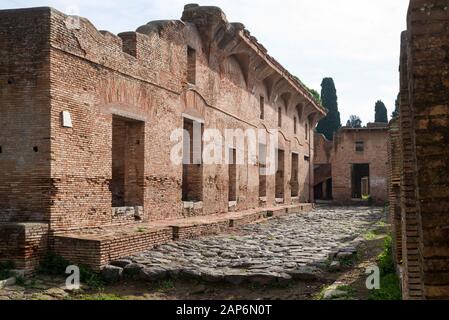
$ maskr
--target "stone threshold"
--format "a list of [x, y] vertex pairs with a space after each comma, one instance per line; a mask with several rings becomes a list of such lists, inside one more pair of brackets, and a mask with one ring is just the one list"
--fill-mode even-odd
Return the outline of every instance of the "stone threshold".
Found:
[[185, 218], [181, 219], [151, 222], [138, 225], [98, 229], [61, 234], [54, 237], [53, 251], [72, 263], [90, 267], [95, 271], [99, 271], [111, 261], [141, 252], [172, 241], [184, 240], [225, 233], [236, 227], [289, 214], [293, 214], [313, 210], [313, 204], [297, 204], [265, 208], [261, 208], [244, 211]]

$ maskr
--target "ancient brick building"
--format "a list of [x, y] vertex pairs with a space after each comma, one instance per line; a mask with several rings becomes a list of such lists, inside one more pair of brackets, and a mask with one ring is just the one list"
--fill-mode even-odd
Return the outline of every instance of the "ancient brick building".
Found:
[[[87, 19], [67, 16], [51, 8], [39, 8], [0, 11], [0, 237], [0, 260], [14, 260], [20, 268], [31, 269], [48, 248], [74, 262], [81, 262], [97, 268], [114, 258], [129, 254], [169, 240], [224, 229], [237, 222], [228, 217], [231, 212], [244, 213], [242, 220], [247, 221], [280, 211], [299, 210], [313, 198], [313, 128], [325, 112], [304, 86], [267, 53], [266, 49], [239, 23], [229, 23], [220, 8], [186, 5], [181, 21], [153, 21], [133, 31], [117, 35], [97, 30]], [[267, 156], [266, 145], [259, 143], [257, 163], [233, 164], [203, 164], [200, 158], [205, 130], [216, 129], [222, 133], [226, 128], [263, 130], [272, 135], [270, 129], [279, 129], [277, 152], [278, 172], [265, 176], [259, 172]], [[194, 161], [186, 163], [172, 161], [171, 155], [176, 142], [173, 137], [177, 129], [186, 129], [181, 154]], [[234, 159], [239, 147], [233, 145], [223, 147], [225, 156]], [[193, 132], [200, 132], [200, 144], [192, 140]], [[185, 226], [178, 219], [196, 218]]]
[[449, 299], [449, 185], [448, 181], [449, 159], [449, 25], [449, 8], [447, 0], [411, 0], [407, 20], [407, 30], [402, 35], [400, 66], [400, 115], [390, 126], [391, 185], [390, 198], [393, 222], [395, 226], [396, 258], [402, 274], [403, 295], [405, 299]]
[[367, 201], [366, 196], [370, 196], [374, 204], [383, 205], [388, 201], [388, 150], [387, 146], [388, 136], [388, 128], [386, 124], [374, 123], [369, 123], [365, 128], [356, 128], [342, 127], [335, 135], [333, 141], [327, 141], [323, 135], [315, 134], [315, 171], [314, 175], [315, 199], [333, 200], [336, 204], [355, 204]]

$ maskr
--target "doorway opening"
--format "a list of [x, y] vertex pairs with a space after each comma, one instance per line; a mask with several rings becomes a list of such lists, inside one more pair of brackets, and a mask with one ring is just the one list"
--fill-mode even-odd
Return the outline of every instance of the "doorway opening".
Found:
[[201, 202], [203, 199], [203, 180], [202, 147], [204, 125], [200, 122], [184, 118], [183, 158], [182, 190], [182, 202]]
[[[370, 170], [369, 164], [353, 164], [351, 169], [352, 173], [351, 172], [352, 178], [352, 199], [362, 199], [362, 196], [367, 196], [370, 192], [369, 184]], [[366, 192], [368, 194], [363, 194]]]
[[259, 144], [259, 198], [263, 198], [267, 196], [266, 189], [267, 184], [266, 173], [267, 152], [266, 149], [267, 148], [265, 144]]
[[284, 162], [285, 158], [284, 157], [285, 153], [283, 150], [277, 149], [276, 165], [277, 171], [276, 170], [275, 185], [275, 195], [277, 199], [284, 199]]
[[291, 196], [294, 197], [298, 197], [299, 195], [299, 181], [298, 177], [299, 165], [299, 155], [296, 153], [292, 153], [291, 172]]
[[229, 158], [228, 169], [229, 181], [228, 200], [229, 202], [233, 202], [237, 201], [237, 166], [236, 161], [237, 163], [236, 154], [236, 150], [230, 147], [229, 152]]
[[119, 116], [113, 116], [112, 121], [112, 178], [110, 186], [110, 190], [112, 195], [112, 207], [134, 207], [143, 206], [144, 200], [144, 122], [121, 117]]

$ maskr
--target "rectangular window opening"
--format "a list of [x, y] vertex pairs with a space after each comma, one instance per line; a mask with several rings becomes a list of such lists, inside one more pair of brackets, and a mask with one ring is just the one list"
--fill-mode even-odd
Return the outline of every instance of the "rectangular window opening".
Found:
[[188, 47], [187, 52], [187, 79], [188, 83], [195, 85], [196, 83], [196, 50], [190, 47]]

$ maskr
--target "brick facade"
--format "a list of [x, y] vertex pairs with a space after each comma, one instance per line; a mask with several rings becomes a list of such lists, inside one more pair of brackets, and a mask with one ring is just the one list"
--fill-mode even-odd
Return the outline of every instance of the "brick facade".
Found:
[[[277, 129], [279, 115], [282, 119], [278, 147], [284, 151], [284, 177], [280, 188], [283, 192], [285, 205], [313, 200], [313, 128], [325, 112], [308, 91], [274, 59], [268, 55], [266, 49], [239, 23], [229, 24], [220, 8], [187, 5], [180, 21], [156, 21], [140, 27], [136, 31], [114, 35], [106, 31], [99, 31], [86, 19], [69, 17], [51, 8], [0, 10], [0, 56], [1, 108], [0, 127], [0, 222], [38, 222], [47, 224], [51, 236], [64, 236], [89, 229], [146, 226], [158, 221], [230, 212], [228, 165], [193, 164], [193, 169], [171, 161], [172, 132], [183, 128], [186, 119], [201, 123], [204, 129], [217, 129], [222, 133], [227, 129]], [[266, 177], [266, 197], [259, 199], [259, 165], [237, 165], [234, 212], [275, 205], [275, 174]], [[292, 152], [299, 154], [297, 173], [298, 197], [291, 198]], [[183, 188], [188, 180], [192, 183], [190, 196], [195, 199], [183, 203]], [[63, 114], [71, 116], [71, 125], [63, 123]], [[260, 119], [262, 97], [264, 102], [264, 118]]]
[[[400, 157], [400, 197], [402, 226], [400, 239], [396, 232], [396, 244], [401, 240], [402, 255], [397, 255], [397, 262], [402, 272], [403, 295], [405, 299], [449, 299], [449, 240], [448, 227], [449, 189], [447, 177], [448, 170], [449, 104], [449, 80], [448, 76], [449, 66], [448, 54], [449, 40], [449, 14], [447, 1], [439, 0], [428, 1], [418, 0], [411, 0], [407, 20], [407, 30], [402, 35], [400, 67], [401, 82], [399, 128], [401, 148], [392, 150], [392, 159]], [[394, 141], [394, 134], [392, 126], [390, 137]], [[391, 171], [395, 172], [397, 168], [393, 167]]]
[[[388, 202], [388, 150], [387, 146], [388, 136], [388, 129], [386, 124], [369, 123], [366, 128], [354, 128], [342, 127], [335, 135], [333, 141], [327, 141], [325, 137], [321, 135], [315, 135], [315, 165], [316, 163], [314, 186], [321, 188], [331, 188], [332, 200], [337, 204], [353, 204], [362, 201], [361, 186], [361, 179], [365, 176], [369, 177], [369, 192], [374, 204], [383, 205]], [[355, 166], [362, 165], [366, 167], [365, 172], [361, 173], [360, 177], [356, 178], [357, 170]], [[325, 184], [331, 178], [332, 184]], [[321, 194], [325, 194], [327, 192], [320, 190]], [[357, 150], [357, 143], [361, 149]]]

